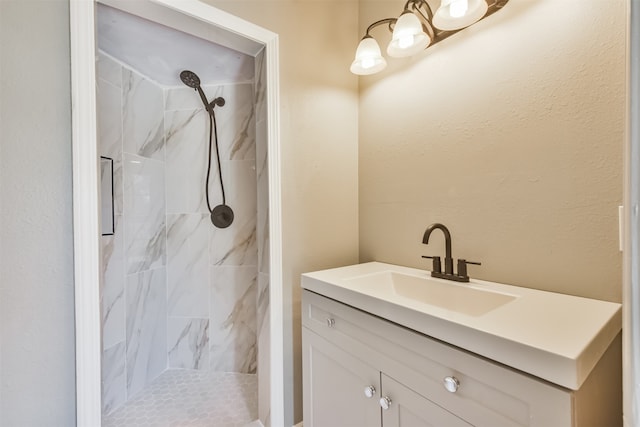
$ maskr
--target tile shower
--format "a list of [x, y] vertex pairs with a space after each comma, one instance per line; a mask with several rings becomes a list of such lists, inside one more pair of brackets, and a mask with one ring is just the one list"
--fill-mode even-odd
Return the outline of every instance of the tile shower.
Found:
[[[167, 370], [230, 372], [258, 375], [260, 418], [266, 420], [268, 413], [268, 263], [268, 197], [263, 55], [259, 54], [249, 65], [254, 68], [255, 81], [202, 86], [209, 99], [219, 96], [225, 97], [226, 105], [216, 109], [221, 160], [227, 199], [235, 214], [235, 221], [228, 229], [216, 229], [210, 222], [204, 192], [208, 143], [208, 118], [195, 91], [187, 87], [163, 87], [100, 51], [97, 84], [99, 154], [113, 159], [114, 233], [102, 236], [102, 360], [103, 412], [106, 416], [121, 407]], [[214, 205], [222, 201], [215, 164], [213, 160], [209, 194]]]

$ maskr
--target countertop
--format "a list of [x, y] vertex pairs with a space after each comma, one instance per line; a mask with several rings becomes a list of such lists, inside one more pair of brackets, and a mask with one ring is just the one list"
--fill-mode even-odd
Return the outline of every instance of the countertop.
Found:
[[[467, 285], [430, 277], [429, 271], [375, 262], [361, 264], [302, 274], [303, 288], [388, 320], [429, 336], [570, 389], [578, 390], [621, 329], [621, 304], [472, 279]], [[394, 272], [439, 281], [456, 286], [466, 286], [516, 296], [510, 302], [480, 315], [470, 315], [417, 301], [394, 293], [377, 286], [367, 286], [361, 277], [382, 272]]]

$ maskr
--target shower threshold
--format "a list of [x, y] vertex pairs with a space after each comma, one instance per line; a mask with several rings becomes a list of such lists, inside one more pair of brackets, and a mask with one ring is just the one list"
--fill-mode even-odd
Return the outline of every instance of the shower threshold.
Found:
[[263, 425], [251, 422], [258, 418], [258, 392], [257, 375], [253, 374], [227, 373], [189, 370], [167, 370], [157, 378], [146, 388], [124, 405], [108, 415], [103, 415], [102, 427], [131, 427], [145, 426], [163, 427], [196, 426], [237, 427]]

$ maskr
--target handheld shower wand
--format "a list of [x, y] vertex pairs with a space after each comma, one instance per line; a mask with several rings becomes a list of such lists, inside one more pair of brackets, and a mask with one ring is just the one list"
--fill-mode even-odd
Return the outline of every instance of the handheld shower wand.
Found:
[[201, 87], [201, 82], [198, 76], [194, 72], [187, 70], [185, 70], [180, 73], [180, 78], [183, 83], [197, 91], [207, 111], [211, 114], [213, 114], [213, 109], [216, 105], [219, 106], [225, 106], [225, 100], [220, 97], [215, 98], [213, 101], [209, 102], [206, 97]]
[[[225, 106], [225, 99], [221, 97], [216, 98], [209, 103], [201, 87], [200, 80], [198, 76], [191, 71], [185, 70], [180, 73], [180, 78], [183, 83], [197, 91], [209, 115], [210, 122], [209, 131], [209, 143], [208, 164], [205, 187], [205, 192], [208, 209], [211, 215], [211, 220], [214, 226], [221, 228], [226, 228], [230, 226], [234, 218], [233, 210], [226, 203], [226, 199], [222, 174], [217, 134], [217, 127], [214, 109], [215, 106]], [[212, 142], [215, 134], [215, 145], [219, 176], [222, 195], [222, 204], [216, 206], [212, 209], [209, 198], [209, 182], [211, 166], [211, 160]]]

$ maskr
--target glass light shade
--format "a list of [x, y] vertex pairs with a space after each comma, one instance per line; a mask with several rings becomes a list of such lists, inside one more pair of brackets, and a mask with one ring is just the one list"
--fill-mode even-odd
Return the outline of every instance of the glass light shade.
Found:
[[461, 18], [467, 13], [468, 9], [468, 0], [452, 0], [449, 7], [449, 13], [452, 18]]
[[382, 57], [380, 48], [375, 39], [370, 36], [365, 36], [358, 45], [353, 63], [351, 64], [350, 71], [355, 74], [360, 75], [368, 75], [376, 73], [384, 69], [387, 65], [386, 60]]
[[450, 31], [460, 29], [469, 26], [483, 18], [488, 9], [488, 3], [484, 0], [466, 0], [466, 13], [465, 10], [465, 4], [464, 0], [443, 0], [441, 5], [435, 13], [432, 22], [435, 27], [441, 30]]
[[424, 32], [422, 24], [417, 16], [409, 11], [405, 11], [398, 19], [394, 27], [392, 39], [387, 48], [387, 55], [398, 58], [411, 56], [418, 53], [426, 48], [431, 42], [429, 35]]

